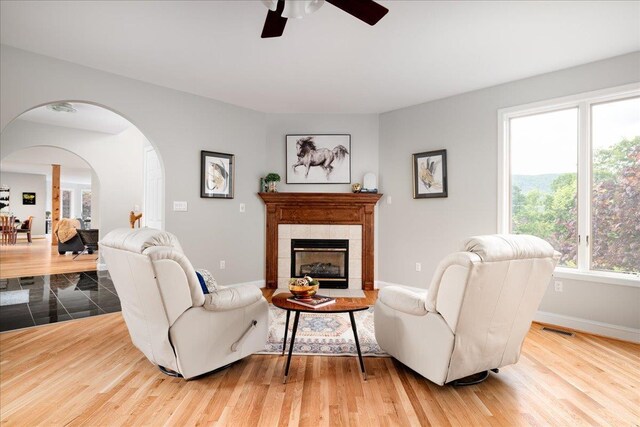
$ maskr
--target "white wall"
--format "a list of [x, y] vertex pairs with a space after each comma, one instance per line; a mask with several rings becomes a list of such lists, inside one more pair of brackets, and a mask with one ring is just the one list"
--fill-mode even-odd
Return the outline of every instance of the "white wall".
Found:
[[[140, 132], [133, 128], [116, 135], [55, 126], [20, 120], [15, 120], [6, 127], [2, 133], [1, 140], [3, 157], [26, 147], [45, 146], [52, 146], [65, 149], [76, 154], [86, 161], [94, 171], [100, 184], [101, 198], [102, 202], [91, 208], [98, 209], [100, 222], [91, 226], [100, 228], [102, 234], [115, 228], [128, 226], [128, 215], [135, 205], [142, 205], [142, 184], [143, 178], [142, 147], [143, 141]], [[61, 188], [74, 187], [74, 217], [80, 216], [80, 187], [74, 184], [62, 183]]]
[[[281, 175], [282, 181], [278, 185], [279, 191], [294, 192], [351, 192], [351, 184], [286, 184], [286, 146], [285, 139], [287, 134], [351, 134], [351, 183], [362, 182], [363, 175], [368, 172], [378, 173], [379, 131], [378, 114], [268, 114], [266, 120], [267, 159], [266, 164], [263, 168], [263, 177], [268, 172], [275, 172]], [[260, 186], [256, 182], [256, 190]]]
[[[460, 249], [463, 239], [473, 235], [495, 233], [497, 228], [497, 109], [636, 82], [640, 80], [640, 52], [614, 58], [452, 97], [382, 114], [380, 118], [380, 186], [385, 195], [392, 197], [393, 204], [388, 205], [383, 198], [380, 208], [380, 281], [405, 284], [427, 288], [437, 263], [447, 254]], [[556, 293], [549, 289], [540, 310], [562, 315], [631, 328], [640, 328], [640, 288], [569, 280], [564, 280], [564, 293]], [[448, 156], [448, 198], [414, 200], [412, 196], [411, 153], [446, 148]], [[422, 262], [422, 272], [415, 272], [415, 262]]]
[[[3, 172], [0, 175], [0, 184], [5, 185], [10, 187], [10, 194], [9, 211], [19, 219], [24, 220], [29, 216], [33, 216], [32, 235], [45, 235], [45, 211], [46, 189], [46, 175]], [[36, 205], [22, 205], [22, 192], [36, 192]]]
[[[264, 280], [264, 205], [257, 195], [258, 182], [265, 169], [265, 114], [190, 94], [168, 89], [2, 45], [0, 49], [0, 85], [2, 92], [0, 103], [0, 129], [6, 133], [8, 123], [25, 111], [35, 106], [61, 100], [87, 101], [108, 107], [121, 114], [139, 128], [156, 149], [163, 163], [165, 175], [165, 228], [178, 236], [193, 265], [211, 270], [221, 284], [260, 280]], [[236, 155], [235, 200], [200, 199], [200, 150], [228, 152]], [[129, 202], [120, 207], [111, 207], [114, 212], [102, 210], [100, 214], [101, 230], [107, 231], [114, 226], [126, 225], [127, 216], [120, 213], [131, 209]], [[100, 179], [100, 206], [112, 195], [107, 182]], [[188, 212], [173, 212], [171, 208], [173, 200], [188, 202]], [[111, 166], [127, 172], [120, 159], [114, 159]], [[117, 194], [127, 184], [118, 180], [113, 185]], [[239, 203], [246, 203], [246, 213], [239, 214]], [[219, 262], [222, 258], [227, 261], [225, 270], [219, 270]], [[107, 214], [115, 215], [118, 221], [109, 221]], [[9, 155], [2, 141], [2, 156]], [[109, 157], [106, 147], [102, 155]]]

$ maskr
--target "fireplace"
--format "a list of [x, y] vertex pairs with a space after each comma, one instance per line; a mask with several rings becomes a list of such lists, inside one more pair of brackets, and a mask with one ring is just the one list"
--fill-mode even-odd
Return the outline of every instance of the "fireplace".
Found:
[[344, 289], [348, 288], [349, 268], [349, 240], [339, 239], [291, 239], [291, 277], [296, 278], [308, 276], [318, 280], [321, 288], [335, 288]]

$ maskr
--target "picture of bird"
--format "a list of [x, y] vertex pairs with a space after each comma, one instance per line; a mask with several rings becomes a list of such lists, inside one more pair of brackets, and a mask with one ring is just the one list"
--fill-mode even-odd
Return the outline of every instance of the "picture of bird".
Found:
[[419, 178], [421, 182], [428, 191], [434, 187], [441, 188], [441, 183], [436, 175], [436, 171], [437, 165], [440, 162], [436, 160], [432, 160], [428, 157], [421, 161], [420, 160], [419, 174]]
[[224, 193], [227, 191], [228, 183], [228, 178], [229, 174], [227, 170], [222, 163], [213, 161], [208, 163], [207, 170], [207, 178], [206, 182], [208, 190], [213, 192]]

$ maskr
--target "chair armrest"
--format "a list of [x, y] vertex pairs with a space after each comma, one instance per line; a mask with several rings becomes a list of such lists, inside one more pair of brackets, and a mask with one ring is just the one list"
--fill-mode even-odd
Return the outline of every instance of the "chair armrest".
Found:
[[220, 288], [214, 292], [205, 295], [205, 302], [203, 307], [207, 310], [212, 311], [226, 311], [248, 306], [258, 301], [262, 298], [262, 293], [259, 289], [252, 285], [239, 285]]
[[394, 309], [408, 314], [422, 316], [428, 313], [425, 305], [427, 294], [427, 290], [416, 288], [397, 286], [389, 286], [380, 290], [378, 297], [381, 302]]

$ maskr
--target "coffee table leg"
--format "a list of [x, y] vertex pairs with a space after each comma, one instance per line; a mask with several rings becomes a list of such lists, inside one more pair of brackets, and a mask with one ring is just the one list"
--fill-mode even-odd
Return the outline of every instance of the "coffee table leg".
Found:
[[286, 354], [285, 353], [287, 339], [288, 329], [290, 317], [290, 310], [286, 310], [286, 320], [285, 324], [284, 337], [282, 349], [282, 355]]
[[361, 352], [357, 330], [355, 319], [353, 312], [349, 312], [350, 319], [353, 331], [356, 346], [358, 354], [359, 361], [364, 380], [366, 381], [367, 380], [367, 376], [363, 359]]
[[290, 363], [294, 345], [300, 314], [299, 310], [295, 312], [294, 322], [293, 326], [290, 346], [286, 364], [285, 373], [283, 381], [283, 383], [286, 383], [289, 371]]

